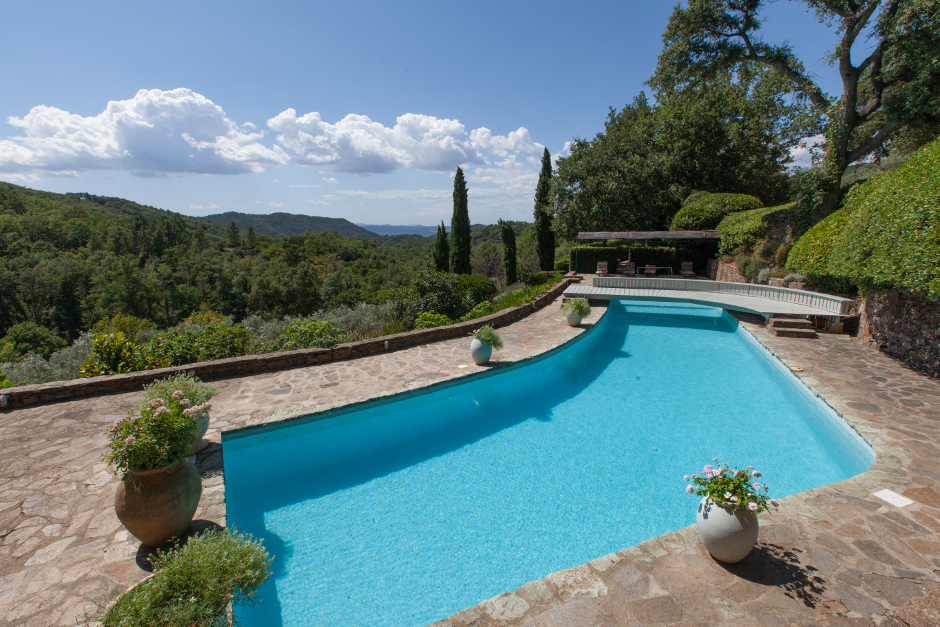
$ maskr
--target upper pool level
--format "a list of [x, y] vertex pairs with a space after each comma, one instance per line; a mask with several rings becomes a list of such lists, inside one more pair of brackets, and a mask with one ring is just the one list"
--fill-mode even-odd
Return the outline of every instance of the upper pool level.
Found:
[[591, 286], [577, 284], [569, 286], [564, 293], [567, 297], [580, 297], [607, 300], [657, 300], [705, 304], [732, 310], [754, 313], [767, 317], [774, 315], [811, 315], [837, 317], [848, 317], [853, 300], [827, 294], [763, 285], [692, 279], [666, 278], [594, 277]]

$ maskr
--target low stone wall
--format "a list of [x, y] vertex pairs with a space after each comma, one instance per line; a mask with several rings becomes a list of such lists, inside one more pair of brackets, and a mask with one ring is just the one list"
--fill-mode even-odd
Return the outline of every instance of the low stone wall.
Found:
[[315, 348], [247, 356], [189, 364], [182, 366], [95, 377], [10, 388], [0, 396], [0, 409], [4, 410], [141, 389], [143, 385], [180, 372], [191, 372], [205, 381], [308, 366], [361, 357], [408, 348], [416, 345], [469, 335], [474, 330], [488, 324], [497, 327], [520, 319], [551, 302], [561, 294], [571, 281], [565, 278], [531, 303], [503, 310], [485, 317], [451, 325], [402, 333], [351, 343], [341, 344], [325, 349]]
[[748, 283], [747, 278], [739, 273], [737, 266], [733, 263], [727, 263], [719, 262], [718, 264], [716, 280], [719, 281], [737, 283]]
[[862, 297], [860, 305], [859, 340], [868, 341], [869, 345], [922, 372], [934, 377], [940, 377], [940, 303], [903, 290], [874, 291]]

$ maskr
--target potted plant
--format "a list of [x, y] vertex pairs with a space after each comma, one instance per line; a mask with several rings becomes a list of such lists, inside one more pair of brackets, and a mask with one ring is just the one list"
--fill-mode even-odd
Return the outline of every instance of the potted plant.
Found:
[[160, 547], [185, 534], [196, 510], [201, 494], [201, 479], [193, 463], [192, 445], [199, 425], [210, 409], [209, 403], [194, 405], [181, 390], [174, 390], [166, 400], [159, 397], [152, 399], [142, 406], [139, 415], [131, 414], [114, 422], [108, 430], [108, 450], [102, 459], [112, 465], [122, 476], [122, 482], [115, 495], [115, 510], [119, 519], [132, 534], [148, 547]]
[[581, 323], [582, 319], [590, 314], [590, 307], [586, 298], [575, 298], [563, 303], [561, 307], [566, 316], [567, 323], [572, 327], [576, 327]]
[[697, 526], [707, 550], [717, 560], [727, 563], [735, 563], [745, 559], [757, 541], [759, 530], [758, 514], [778, 506], [777, 500], [767, 498], [767, 486], [754, 480], [761, 477], [762, 473], [749, 466], [745, 469], [729, 468], [726, 463], [719, 466], [706, 465], [701, 474], [686, 475], [684, 480], [693, 482], [686, 487], [686, 491], [703, 497], [698, 506], [697, 515]]
[[209, 443], [204, 437], [208, 429], [209, 421], [208, 401], [216, 393], [217, 389], [214, 385], [205, 383], [191, 373], [180, 373], [154, 382], [144, 387], [144, 394], [140, 402], [139, 409], [142, 413], [154, 399], [161, 399], [166, 406], [170, 401], [175, 393], [180, 391], [192, 406], [205, 406], [205, 411], [199, 412], [200, 418], [192, 446], [192, 454], [200, 452], [207, 447]]
[[473, 361], [478, 365], [482, 365], [487, 363], [491, 356], [493, 348], [500, 350], [503, 346], [500, 335], [489, 324], [473, 332], [474, 338], [471, 342], [470, 350]]
[[153, 575], [124, 593], [107, 607], [99, 607], [97, 619], [103, 627], [118, 627], [128, 625], [185, 625], [189, 627], [215, 627], [237, 623], [235, 611], [231, 622], [226, 618], [230, 603], [236, 611], [239, 605], [255, 606], [260, 600], [256, 590], [270, 577], [272, 560], [260, 541], [248, 535], [217, 528], [189, 539], [185, 546], [166, 552], [159, 551], [150, 560], [154, 568]]

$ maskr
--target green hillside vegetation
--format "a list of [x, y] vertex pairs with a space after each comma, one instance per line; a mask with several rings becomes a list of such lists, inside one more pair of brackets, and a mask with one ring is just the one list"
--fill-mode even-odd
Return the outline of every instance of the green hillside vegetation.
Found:
[[197, 218], [197, 220], [227, 227], [233, 220], [243, 233], [251, 226], [255, 232], [273, 237], [283, 237], [293, 235], [301, 235], [307, 232], [323, 232], [334, 231], [343, 236], [370, 239], [377, 239], [379, 235], [354, 224], [346, 219], [301, 215], [280, 212], [264, 215], [248, 214], [236, 212], [227, 212]]
[[800, 210], [795, 202], [782, 205], [755, 209], [731, 214], [722, 219], [717, 228], [721, 237], [719, 252], [724, 255], [733, 254], [741, 250], [751, 250], [760, 242], [768, 237], [770, 228], [773, 224], [782, 222], [793, 223], [798, 220], [797, 214]]
[[669, 228], [673, 231], [690, 230], [702, 230], [715, 229], [725, 216], [743, 211], [757, 209], [763, 206], [761, 201], [753, 196], [742, 194], [697, 192], [688, 197], [681, 208], [673, 218]]
[[864, 289], [897, 287], [907, 289], [933, 299], [940, 298], [940, 219], [940, 138], [917, 151], [897, 170], [880, 173], [853, 187], [844, 200], [843, 209], [818, 224], [799, 240], [790, 255], [787, 267], [822, 282], [833, 279], [852, 283]]

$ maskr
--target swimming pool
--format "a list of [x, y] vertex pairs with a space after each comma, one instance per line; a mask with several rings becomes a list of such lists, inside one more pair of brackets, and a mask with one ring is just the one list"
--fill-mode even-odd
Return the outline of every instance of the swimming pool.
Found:
[[753, 465], [763, 471], [775, 498], [848, 478], [863, 471], [874, 461], [871, 449], [720, 309], [686, 304], [615, 302], [596, 328], [559, 352], [516, 369], [361, 409], [266, 431], [229, 434], [223, 439], [228, 524], [262, 537], [275, 559], [275, 576], [262, 590], [263, 604], [243, 613], [245, 625], [425, 625], [519, 585], [693, 523], [696, 499], [686, 494], [682, 477], [716, 457], [733, 465]]

